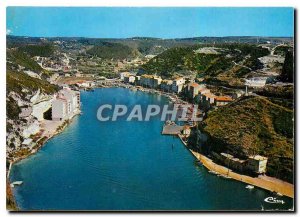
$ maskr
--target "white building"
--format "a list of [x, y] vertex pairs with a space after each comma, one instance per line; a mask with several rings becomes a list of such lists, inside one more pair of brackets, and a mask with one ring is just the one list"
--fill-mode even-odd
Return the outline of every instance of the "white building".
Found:
[[120, 79], [123, 80], [124, 80], [125, 76], [129, 76], [131, 74], [128, 72], [121, 72], [120, 75]]
[[58, 121], [68, 119], [68, 115], [70, 111], [71, 105], [71, 103], [65, 98], [58, 97], [52, 101], [52, 120], [54, 121]]
[[124, 82], [127, 83], [132, 83], [132, 85], [135, 81], [135, 76], [131, 75], [127, 75], [125, 76], [124, 77]]
[[83, 88], [87, 88], [94, 87], [95, 86], [95, 82], [91, 81], [83, 81], [85, 82], [80, 82], [76, 83], [77, 86]]
[[80, 92], [76, 91], [74, 91], [68, 88], [63, 88], [65, 89], [61, 90], [52, 102], [52, 120], [58, 121], [59, 120], [65, 120], [71, 118], [80, 111]]
[[261, 174], [265, 173], [266, 171], [268, 158], [258, 155], [253, 155], [255, 156], [251, 156], [248, 158], [247, 165], [248, 169], [256, 173]]
[[176, 93], [180, 93], [182, 91], [184, 83], [185, 83], [185, 79], [182, 77], [178, 77], [180, 78], [175, 78], [177, 79], [173, 80], [172, 87], [172, 91]]

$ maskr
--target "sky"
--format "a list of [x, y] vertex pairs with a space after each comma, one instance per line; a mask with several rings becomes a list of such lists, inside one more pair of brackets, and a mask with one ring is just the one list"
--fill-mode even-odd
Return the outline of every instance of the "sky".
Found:
[[6, 20], [6, 33], [10, 35], [22, 36], [45, 37], [75, 37], [108, 38], [149, 37], [168, 38], [179, 38], [209, 36], [255, 36], [292, 37], [294, 34], [294, 12], [293, 8], [232, 8], [214, 8], [210, 7], [202, 8], [191, 8], [183, 7], [179, 8], [161, 7], [154, 7], [150, 8], [142, 7], [79, 7], [7, 7]]

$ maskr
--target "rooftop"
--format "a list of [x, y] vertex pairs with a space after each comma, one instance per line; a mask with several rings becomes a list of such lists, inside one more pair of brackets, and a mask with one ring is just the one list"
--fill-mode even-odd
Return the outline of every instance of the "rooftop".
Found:
[[257, 155], [253, 155], [255, 156], [249, 156], [249, 159], [252, 159], [260, 161], [263, 160], [267, 160], [268, 158], [263, 156]]
[[218, 101], [233, 101], [233, 99], [229, 96], [217, 96], [216, 99]]
[[203, 95], [207, 97], [208, 98], [216, 98], [216, 96], [214, 94], [210, 93], [204, 93]]
[[190, 86], [198, 88], [196, 87], [200, 87], [201, 86], [197, 83], [193, 83], [191, 84], [190, 85]]

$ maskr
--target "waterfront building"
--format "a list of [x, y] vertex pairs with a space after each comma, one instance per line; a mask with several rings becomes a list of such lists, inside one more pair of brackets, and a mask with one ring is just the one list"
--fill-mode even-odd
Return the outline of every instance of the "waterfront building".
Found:
[[254, 172], [258, 174], [261, 174], [266, 173], [266, 170], [268, 158], [259, 155], [249, 156], [247, 163], [247, 166], [249, 170]]
[[84, 88], [90, 88], [95, 86], [95, 82], [91, 81], [80, 81], [82, 82], [78, 82], [75, 84], [79, 87]]
[[267, 163], [268, 158], [259, 155], [251, 156], [248, 157], [248, 159], [244, 160], [234, 157], [234, 156], [227, 153], [222, 153], [218, 154], [214, 152], [212, 152], [213, 157], [219, 161], [228, 168], [230, 168], [236, 171], [242, 172], [246, 172], [246, 171], [258, 174], [261, 174], [266, 173]]
[[140, 82], [141, 76], [135, 76], [135, 83], [138, 85], [140, 85]]
[[140, 81], [140, 85], [151, 88], [158, 88], [160, 85], [162, 80], [160, 76], [153, 75], [149, 75], [145, 74], [141, 76]]
[[184, 83], [185, 83], [185, 79], [182, 77], [178, 77], [180, 78], [175, 78], [177, 79], [173, 80], [172, 87], [172, 91], [176, 93], [180, 93], [182, 91]]
[[54, 100], [52, 102], [52, 120], [63, 120], [68, 119], [72, 117], [80, 111], [80, 92], [78, 91], [74, 91], [68, 88], [64, 88], [56, 95]]
[[124, 81], [125, 83], [129, 83], [133, 84], [134, 83], [136, 78], [134, 77], [136, 76], [130, 75], [125, 75], [124, 77]]
[[160, 86], [162, 79], [160, 76], [153, 76], [152, 81], [153, 81], [153, 85], [152, 88], [158, 88]]
[[183, 134], [185, 138], [189, 137], [191, 133], [191, 129], [190, 126], [185, 125], [183, 128], [182, 133]]
[[121, 72], [120, 75], [120, 79], [123, 80], [124, 80], [125, 76], [129, 76], [131, 74], [128, 72]]
[[151, 77], [153, 76], [145, 74], [141, 76], [140, 81], [140, 85], [147, 87], [150, 87], [151, 83]]
[[171, 80], [162, 80], [161, 85], [161, 89], [166, 92], [170, 92], [172, 88], [172, 85], [173, 81]]
[[71, 109], [71, 103], [65, 98], [64, 98], [57, 96], [52, 102], [52, 120], [54, 121], [58, 121], [63, 120], [67, 118], [69, 113]]
[[222, 153], [218, 154], [214, 152], [212, 152], [212, 154], [214, 157], [216, 159], [228, 168], [232, 169], [239, 172], [244, 172], [246, 168], [246, 160], [242, 160], [238, 158], [234, 157], [234, 156], [227, 153]]

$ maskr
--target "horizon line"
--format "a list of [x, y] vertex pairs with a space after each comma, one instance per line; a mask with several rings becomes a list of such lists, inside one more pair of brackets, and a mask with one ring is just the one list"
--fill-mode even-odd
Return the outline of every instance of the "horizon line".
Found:
[[80, 36], [32, 36], [20, 35], [6, 34], [6, 37], [12, 36], [13, 37], [17, 37], [36, 38], [78, 38], [97, 39], [130, 39], [141, 38], [160, 39], [164, 40], [177, 39], [183, 39], [202, 38], [207, 38], [205, 37], [212, 38], [217, 38], [236, 37], [251, 37], [270, 38], [294, 38], [294, 34], [293, 36], [269, 36], [249, 35], [238, 35], [218, 36], [194, 36], [184, 37], [164, 38], [148, 36], [142, 36], [122, 37], [110, 37], [112, 38], [104, 37], [100, 37]]

